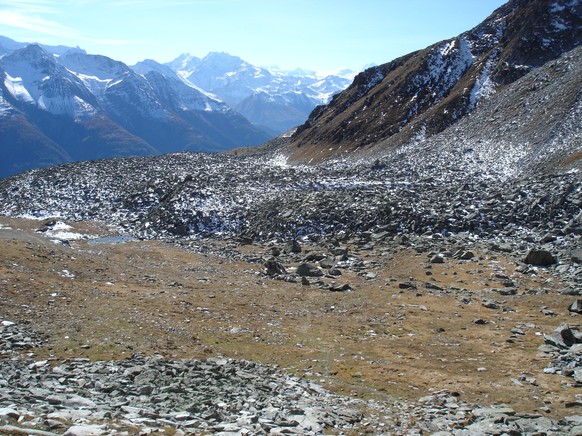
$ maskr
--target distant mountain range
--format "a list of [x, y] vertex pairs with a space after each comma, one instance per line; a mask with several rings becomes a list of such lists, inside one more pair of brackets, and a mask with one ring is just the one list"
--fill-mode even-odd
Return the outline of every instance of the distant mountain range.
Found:
[[[292, 138], [290, 153], [294, 159], [314, 162], [334, 156], [387, 152], [401, 146], [419, 144], [454, 125], [472, 112], [485, 101], [497, 95], [518, 79], [580, 45], [582, 38], [582, 3], [578, 0], [511, 0], [476, 27], [458, 36], [404, 56], [382, 65], [370, 68], [359, 74], [346, 90], [334, 96], [330, 103], [316, 108]], [[579, 92], [563, 95], [556, 88], [554, 105], [564, 105], [563, 110], [576, 111]], [[497, 132], [503, 130], [505, 123], [524, 123], [518, 110], [513, 111], [514, 119], [501, 119], [492, 110]], [[545, 131], [530, 140], [540, 142], [542, 137], [550, 140], [554, 131]], [[524, 134], [528, 134], [543, 124], [535, 123]], [[469, 137], [479, 135], [475, 130]]]
[[354, 73], [347, 70], [339, 74], [322, 77], [311, 71], [297, 70], [288, 72], [257, 67], [250, 64], [238, 57], [223, 53], [211, 53], [202, 59], [186, 54], [167, 64], [173, 70], [189, 82], [215, 95], [255, 124], [274, 134], [278, 134], [302, 124], [315, 106], [327, 103], [334, 94], [346, 88], [353, 81]]
[[90, 55], [78, 48], [21, 43], [0, 36], [0, 144], [2, 155], [0, 162], [0, 177], [37, 167], [49, 166], [65, 162], [115, 157], [154, 155], [179, 151], [222, 151], [242, 146], [258, 145], [286, 130], [303, 122], [312, 109], [349, 84], [347, 78], [333, 77], [319, 80], [312, 74], [305, 75], [274, 73], [254, 67], [239, 58], [222, 53], [214, 53], [196, 62], [192, 56], [182, 56], [167, 66], [149, 59], [131, 67], [102, 55]]

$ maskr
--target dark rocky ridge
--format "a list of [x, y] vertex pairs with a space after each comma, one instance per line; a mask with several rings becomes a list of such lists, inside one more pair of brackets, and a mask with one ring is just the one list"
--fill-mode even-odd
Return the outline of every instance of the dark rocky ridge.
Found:
[[378, 169], [390, 162], [389, 167], [401, 165], [408, 167], [413, 171], [422, 171], [429, 161], [434, 168], [454, 166], [458, 172], [496, 178], [519, 177], [524, 174], [532, 174], [554, 170], [563, 171], [581, 169], [580, 142], [581, 126], [579, 122], [582, 105], [581, 81], [582, 73], [581, 46], [524, 76], [490, 98], [481, 102], [475, 110], [454, 125], [439, 134], [428, 138], [424, 129], [416, 132], [412, 140], [400, 147], [384, 149], [378, 147], [351, 158], [369, 160], [376, 158]]
[[372, 165], [300, 167], [281, 167], [266, 159], [229, 157], [220, 155], [190, 154], [175, 154], [154, 158], [134, 158], [80, 163], [33, 171], [0, 181], [1, 213], [9, 215], [56, 216], [70, 220], [95, 219], [119, 225], [134, 236], [149, 238], [245, 235], [257, 240], [359, 236], [364, 232], [384, 231], [391, 236], [432, 234], [446, 236], [464, 233], [483, 240], [502, 239], [525, 241], [534, 245], [550, 232], [556, 236], [553, 246], [564, 248], [578, 244], [582, 228], [580, 208], [582, 192], [579, 173], [538, 175], [514, 179], [492, 179], [476, 173], [460, 173], [457, 168], [411, 167], [401, 164], [376, 168]]
[[543, 64], [578, 46], [581, 40], [579, 23], [582, 16], [582, 7], [579, 2], [540, 0], [533, 1], [513, 0], [497, 10], [481, 24], [456, 38], [438, 43], [426, 49], [404, 56], [389, 63], [369, 69], [359, 75], [347, 90], [335, 96], [330, 104], [316, 108], [304, 125], [299, 128], [292, 141], [292, 154], [296, 159], [317, 161], [331, 156], [377, 146], [384, 149], [409, 143], [421, 131], [423, 136], [429, 137], [446, 129], [468, 114], [483, 100]]

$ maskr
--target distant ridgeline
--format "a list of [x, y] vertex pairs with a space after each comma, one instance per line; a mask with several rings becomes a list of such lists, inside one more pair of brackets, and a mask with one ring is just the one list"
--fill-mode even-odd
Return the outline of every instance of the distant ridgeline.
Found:
[[[332, 94], [348, 86], [349, 79], [335, 76], [320, 79], [313, 74], [299, 77], [256, 68], [236, 57], [224, 54], [210, 54], [203, 60], [184, 55], [166, 66], [150, 60], [132, 67], [101, 55], [90, 55], [78, 48], [26, 45], [0, 36], [0, 76], [0, 139], [2, 150], [0, 177], [39, 167], [44, 167], [66, 162], [114, 157], [154, 155], [180, 151], [223, 151], [238, 147], [258, 145], [292, 127], [302, 123], [316, 105], [326, 102]], [[229, 76], [229, 85], [225, 84], [225, 76]], [[198, 83], [210, 88], [204, 89]]]

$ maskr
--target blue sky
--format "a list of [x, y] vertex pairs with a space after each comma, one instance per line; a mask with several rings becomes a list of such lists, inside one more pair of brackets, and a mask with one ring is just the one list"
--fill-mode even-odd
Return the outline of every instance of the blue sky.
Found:
[[200, 58], [212, 51], [224, 51], [260, 66], [276, 65], [288, 69], [299, 67], [324, 72], [334, 72], [344, 68], [359, 70], [371, 63], [382, 64], [402, 55], [456, 35], [475, 26], [507, 0], [189, 0], [0, 0], [0, 34], [18, 41], [57, 45], [78, 46], [93, 54], [103, 54], [131, 65], [146, 58], [165, 63], [187, 52]]

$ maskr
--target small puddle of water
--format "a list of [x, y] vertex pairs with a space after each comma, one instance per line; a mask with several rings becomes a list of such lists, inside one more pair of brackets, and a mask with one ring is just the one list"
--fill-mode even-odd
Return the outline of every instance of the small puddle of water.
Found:
[[137, 239], [127, 235], [119, 235], [117, 236], [105, 237], [94, 239], [89, 240], [88, 243], [90, 245], [115, 244], [120, 244], [128, 242], [137, 241]]

